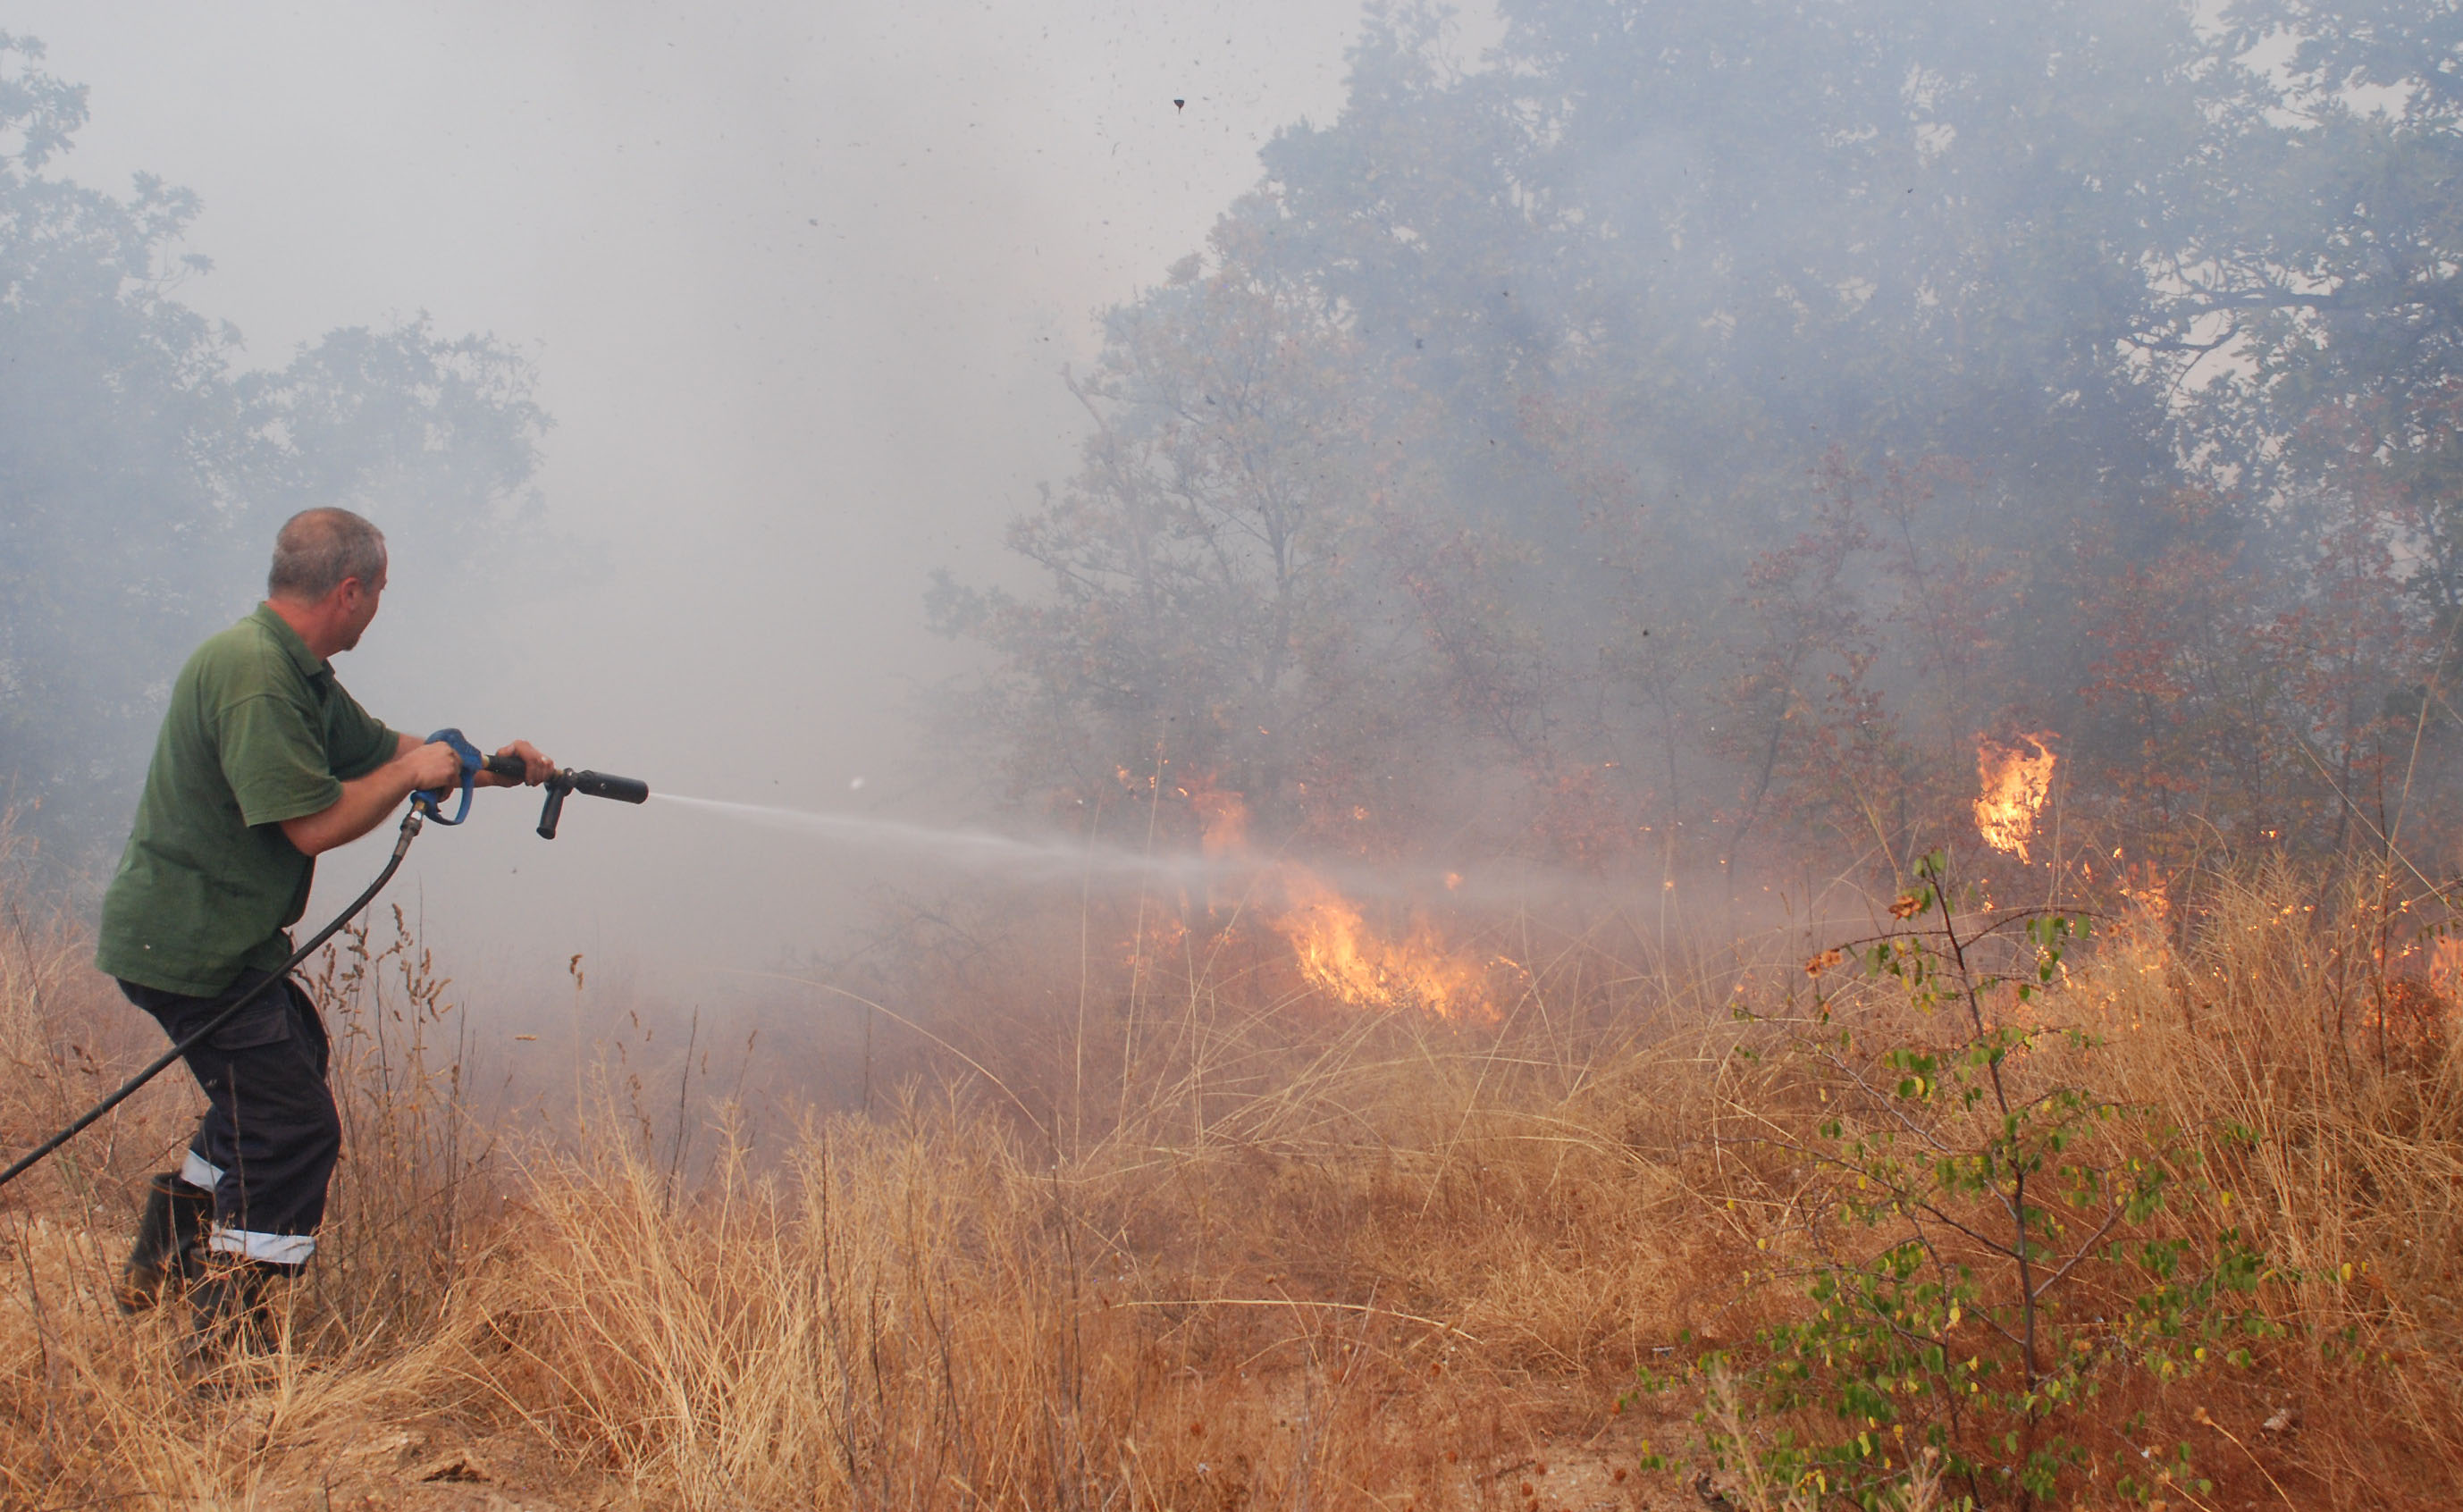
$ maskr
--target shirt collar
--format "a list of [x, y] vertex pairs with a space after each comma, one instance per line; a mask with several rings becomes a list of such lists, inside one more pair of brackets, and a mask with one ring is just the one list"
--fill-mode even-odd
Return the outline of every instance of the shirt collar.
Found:
[[265, 627], [289, 655], [304, 676], [311, 679], [331, 673], [330, 662], [316, 656], [294, 627], [267, 603], [260, 603], [249, 618]]

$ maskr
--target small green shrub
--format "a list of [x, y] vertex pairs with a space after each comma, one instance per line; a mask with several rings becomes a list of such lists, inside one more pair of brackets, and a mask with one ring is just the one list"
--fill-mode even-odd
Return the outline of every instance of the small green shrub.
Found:
[[[2201, 1178], [2198, 1144], [2147, 1109], [2100, 1096], [2091, 1082], [2102, 1036], [2038, 1012], [2061, 989], [2063, 953], [2086, 932], [2083, 919], [2049, 910], [2003, 912], [1971, 925], [1952, 905], [1946, 855], [1928, 855], [1891, 911], [1903, 926], [1815, 957], [1811, 1014], [1786, 1019], [1778, 1047], [1801, 1118], [1760, 1136], [1804, 1172], [1785, 1243], [1810, 1306], [1762, 1331], [1740, 1377], [1740, 1398], [1761, 1430], [1750, 1435], [1705, 1419], [1712, 1456], [1803, 1496], [1876, 1509], [1904, 1506], [1918, 1480], [1951, 1506], [2035, 1505], [2074, 1491], [2091, 1465], [2085, 1405], [2132, 1373], [2157, 1385], [2210, 1369], [2250, 1364], [2249, 1344], [2275, 1331], [2255, 1302], [2269, 1264], [2234, 1227], [2185, 1234], [2167, 1194]], [[2114, 1489], [2146, 1500], [2169, 1484], [2199, 1487], [2186, 1446], [2167, 1458], [2134, 1449]], [[1825, 974], [1850, 963], [1882, 993], [1824, 995]]]

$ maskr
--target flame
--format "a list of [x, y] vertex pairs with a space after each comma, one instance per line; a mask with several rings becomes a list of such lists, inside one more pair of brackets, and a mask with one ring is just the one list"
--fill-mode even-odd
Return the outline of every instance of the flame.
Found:
[[2052, 733], [2022, 734], [2017, 738], [2034, 748], [2034, 755], [1979, 735], [1976, 755], [1981, 794], [1973, 806], [1980, 837], [1994, 848], [2029, 861], [2029, 843], [2035, 836], [2038, 817], [2048, 799], [2056, 757], [2043, 743], [2053, 736]]
[[[1385, 939], [1368, 924], [1361, 909], [1317, 872], [1297, 862], [1280, 861], [1269, 867], [1269, 877], [1280, 894], [1280, 907], [1264, 909], [1270, 927], [1289, 943], [1300, 973], [1311, 984], [1353, 1006], [1417, 1009], [1449, 1018], [1492, 1016], [1486, 997], [1486, 971], [1481, 962], [1449, 950], [1428, 922], [1422, 919], [1400, 940]], [[1243, 796], [1202, 776], [1182, 786], [1201, 827], [1201, 849], [1210, 859], [1247, 855], [1248, 815]], [[1459, 876], [1448, 875], [1448, 887], [1459, 886]]]
[[1415, 1006], [1449, 1018], [1485, 1012], [1480, 964], [1449, 952], [1424, 920], [1403, 941], [1384, 941], [1367, 927], [1358, 907], [1303, 866], [1286, 866], [1280, 877], [1288, 907], [1272, 923], [1293, 946], [1302, 974], [1316, 985], [1357, 1006]]

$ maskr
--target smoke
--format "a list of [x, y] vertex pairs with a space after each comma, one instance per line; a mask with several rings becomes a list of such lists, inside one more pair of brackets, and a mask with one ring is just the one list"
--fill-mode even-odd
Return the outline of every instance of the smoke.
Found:
[[[498, 566], [484, 593], [444, 575], [410, 499], [370, 506], [395, 547], [385, 613], [338, 675], [377, 715], [414, 734], [451, 723], [489, 745], [528, 736], [561, 759], [722, 793], [843, 791], [850, 776], [910, 769], [916, 697], [976, 664], [974, 652], [926, 633], [918, 604], [931, 568], [999, 578], [1001, 523], [1069, 466], [1083, 420], [1057, 374], [1094, 352], [1094, 312], [1158, 279], [1257, 174], [1256, 149], [1278, 125], [1337, 111], [1358, 8], [1285, 2], [1154, 9], [1101, 0], [1032, 8], [550, 5], [99, 7], [36, 1], [11, 8], [8, 28], [45, 40], [52, 72], [88, 86], [91, 121], [54, 171], [119, 191], [141, 170], [196, 189], [203, 206], [186, 244], [214, 262], [174, 292], [245, 339], [244, 362], [272, 363], [332, 326], [426, 313], [441, 332], [490, 331], [531, 353], [553, 430], [537, 483], [554, 549]], [[857, 909], [864, 878], [809, 868], [716, 828], [595, 814], [545, 847], [496, 800], [452, 844], [424, 846], [403, 882], [448, 942], [555, 957], [614, 938], [653, 960], [774, 954]], [[993, 803], [941, 778], [874, 784], [877, 805], [946, 820]], [[316, 908], [342, 899], [379, 861], [364, 845], [326, 858]], [[236, 619], [261, 586], [244, 577], [204, 589]]]
[[[1360, 897], [1488, 904], [1752, 896], [1802, 868], [1804, 893], [1870, 890], [1940, 844], [1977, 844], [1977, 746], [2045, 731], [2007, 857], [2045, 867], [2086, 831], [2195, 822], [2332, 847], [2407, 716], [2425, 785], [2453, 775], [2437, 690], [2463, 579], [2443, 450], [2450, 321], [2361, 227], [2299, 208], [2379, 168], [2367, 132], [2316, 135], [2326, 180], [2288, 188], [2274, 85], [2332, 59], [2241, 68], [2193, 9], [2064, 2], [2033, 21], [1884, 0], [1823, 8], [1518, 4], [1445, 37], [1432, 10], [1253, 0], [1153, 12], [1119, 0], [1030, 7], [547, 6], [100, 8], [34, 0], [9, 23], [50, 43], [50, 70], [91, 86], [88, 125], [50, 170], [117, 189], [141, 170], [196, 189], [202, 206], [158, 291], [235, 330], [242, 364], [271, 365], [340, 324], [488, 334], [529, 358], [545, 412], [535, 526], [477, 565], [416, 487], [360, 491], [396, 548], [385, 613], [340, 676], [396, 728], [456, 727], [711, 798], [574, 810], [553, 845], [532, 839], [528, 800], [490, 794], [470, 827], [421, 847], [403, 888], [454, 960], [632, 962], [645, 983], [824, 948], [888, 890], [924, 881], [1241, 890], [1294, 864]], [[1198, 848], [1191, 795], [1212, 784], [1257, 816], [1254, 859]], [[374, 844], [328, 858], [313, 915], [375, 869]], [[254, 599], [253, 574], [179, 585], [226, 619]], [[2330, 284], [2334, 310], [2263, 310], [2270, 292]]]

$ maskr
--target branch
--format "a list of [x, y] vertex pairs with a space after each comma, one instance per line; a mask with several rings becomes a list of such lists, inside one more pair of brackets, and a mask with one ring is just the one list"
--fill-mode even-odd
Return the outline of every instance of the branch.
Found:
[[2082, 1261], [2119, 1220], [2123, 1213], [2122, 1206], [2116, 1205], [2109, 1213], [2103, 1225], [2080, 1246], [2074, 1255], [2032, 1292], [2031, 1300], [2039, 1299]]

